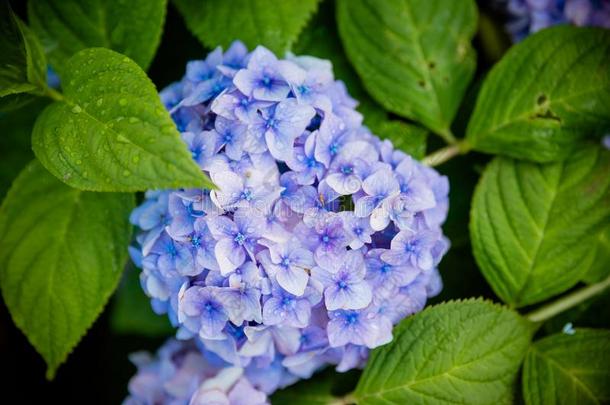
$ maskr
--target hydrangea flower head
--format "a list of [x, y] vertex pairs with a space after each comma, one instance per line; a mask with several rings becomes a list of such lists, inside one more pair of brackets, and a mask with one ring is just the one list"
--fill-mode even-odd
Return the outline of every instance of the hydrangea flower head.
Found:
[[195, 341], [204, 352], [241, 371], [248, 381], [237, 386], [269, 393], [332, 363], [340, 372], [363, 365], [370, 350], [392, 340], [392, 325], [423, 308], [428, 297], [437, 294], [441, 287], [437, 266], [449, 245], [441, 230], [448, 208], [448, 180], [369, 132], [342, 82], [334, 80], [330, 63], [315, 58], [291, 56], [281, 61], [262, 46], [249, 53], [236, 41], [225, 54], [218, 48], [204, 60], [189, 62], [185, 77], [160, 93], [195, 161], [217, 186], [213, 191], [193, 189], [149, 191], [142, 205], [134, 211], [130, 220], [141, 229], [132, 255], [142, 269], [141, 284], [157, 313], [167, 313], [177, 330], [177, 339]]
[[559, 24], [571, 24], [579, 26], [596, 26], [610, 28], [610, 0], [507, 0], [506, 6], [510, 19], [507, 28], [515, 41], [520, 41], [530, 34], [551, 26]]
[[154, 357], [144, 351], [132, 354], [130, 358], [138, 370], [136, 375], [131, 378], [128, 388], [129, 395], [122, 404], [127, 405], [156, 404], [213, 405], [228, 404], [237, 405], [261, 405], [268, 404], [267, 395], [254, 387], [248, 379], [244, 368], [231, 366], [203, 348], [199, 348], [193, 341], [180, 341], [171, 339], [162, 346]]

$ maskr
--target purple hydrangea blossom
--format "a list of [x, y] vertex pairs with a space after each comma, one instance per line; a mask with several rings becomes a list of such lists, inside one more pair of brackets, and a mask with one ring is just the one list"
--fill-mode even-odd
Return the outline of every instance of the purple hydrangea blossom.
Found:
[[520, 41], [532, 33], [557, 24], [572, 24], [578, 26], [596, 26], [610, 28], [610, 1], [606, 0], [506, 0], [501, 2], [511, 18], [506, 26], [515, 41]]
[[314, 183], [314, 181], [322, 179], [325, 171], [324, 166], [322, 163], [316, 160], [314, 148], [317, 134], [317, 132], [309, 135], [306, 139], [304, 144], [295, 146], [293, 153], [285, 162], [295, 175], [296, 182], [301, 185], [309, 185]]
[[350, 344], [372, 348], [388, 343], [392, 340], [392, 323], [385, 317], [379, 316], [371, 311], [340, 310], [335, 311], [330, 314], [331, 319], [328, 325], [328, 331], [329, 343], [331, 347], [338, 347]]
[[222, 332], [228, 319], [228, 312], [226, 307], [220, 296], [220, 289], [217, 287], [206, 287], [192, 286], [184, 291], [179, 300], [179, 321], [194, 333], [198, 333], [202, 339], [221, 340], [225, 338]]
[[609, 150], [610, 150], [610, 135], [605, 135], [602, 139], [601, 143], [603, 147]]
[[160, 348], [155, 356], [145, 352], [131, 354], [130, 359], [137, 368], [137, 373], [129, 381], [129, 396], [124, 400], [123, 405], [151, 405], [162, 404], [185, 405], [215, 405], [219, 404], [244, 405], [259, 405], [268, 404], [267, 395], [248, 379], [246, 369], [239, 367], [231, 367], [212, 353], [198, 346], [192, 341], [181, 341], [170, 339]]
[[312, 252], [302, 247], [297, 238], [295, 238], [288, 242], [271, 246], [268, 251], [268, 259], [261, 261], [265, 270], [268, 275], [276, 280], [280, 287], [287, 292], [296, 296], [301, 296], [305, 291], [309, 278], [309, 270], [315, 266]]
[[368, 176], [363, 183], [362, 187], [365, 195], [357, 200], [355, 210], [355, 214], [359, 217], [364, 218], [368, 218], [371, 214], [373, 210], [379, 207], [388, 199], [398, 194], [400, 190], [400, 185], [393, 175], [391, 169], [381, 169]]
[[220, 269], [221, 275], [227, 275], [232, 272], [244, 263], [247, 255], [253, 257], [258, 238], [260, 237], [260, 219], [255, 216], [254, 211], [246, 210], [235, 211], [232, 220], [225, 216], [212, 216], [207, 219], [207, 224], [213, 237], [217, 240], [215, 248], [215, 253]]
[[272, 156], [278, 160], [286, 160], [292, 155], [293, 151], [294, 140], [304, 131], [315, 114], [315, 110], [311, 106], [299, 104], [293, 97], [280, 102], [267, 108], [260, 110], [260, 114], [254, 115], [248, 128], [248, 132], [252, 137], [253, 143], [260, 145], [252, 152], [264, 152], [266, 146]]
[[375, 288], [386, 288], [401, 287], [407, 285], [413, 281], [421, 272], [417, 267], [407, 264], [394, 265], [390, 263], [382, 258], [387, 249], [372, 249], [367, 252], [365, 260], [367, 269], [366, 276], [367, 281]]
[[316, 257], [330, 256], [338, 259], [350, 241], [348, 231], [345, 227], [339, 215], [334, 213], [327, 213], [318, 218], [313, 227], [308, 226], [305, 222], [298, 224], [295, 230], [305, 246], [313, 252]]
[[[330, 64], [315, 58], [290, 56], [282, 61], [261, 46], [249, 55], [242, 43], [234, 43], [225, 54], [218, 48], [204, 60], [189, 63], [186, 76], [160, 93], [172, 116], [192, 157], [217, 186], [215, 190], [184, 189], [147, 192], [143, 204], [132, 212], [131, 221], [141, 229], [136, 239], [138, 247], [129, 249], [135, 262], [142, 268], [141, 283], [156, 313], [167, 313], [181, 340], [189, 340], [204, 358], [202, 370], [209, 370], [208, 359], [214, 359], [214, 368], [192, 381], [177, 401], [236, 403], [243, 401], [265, 402], [265, 396], [332, 363], [339, 372], [364, 365], [370, 350], [392, 340], [392, 325], [423, 308], [428, 298], [438, 293], [442, 285], [436, 268], [449, 245], [441, 230], [448, 208], [448, 179], [394, 148], [389, 140], [381, 141], [366, 128], [342, 82], [334, 81]], [[130, 393], [139, 400], [168, 402], [178, 397], [166, 392], [158, 366], [153, 367], [147, 394], [137, 388]]]
[[249, 58], [247, 69], [242, 69], [237, 72], [234, 78], [234, 83], [238, 90], [246, 96], [252, 97], [258, 100], [267, 101], [275, 101], [279, 102], [285, 99], [290, 91], [289, 84], [280, 73], [278, 61], [274, 54], [265, 48], [260, 46], [252, 52]]
[[359, 309], [367, 307], [372, 299], [372, 290], [370, 285], [365, 281], [366, 269], [362, 255], [359, 250], [348, 250], [342, 256], [336, 257], [321, 256], [317, 261], [318, 266], [313, 269], [312, 274], [313, 278], [321, 283], [324, 289], [325, 305], [329, 311], [340, 309]]
[[349, 247], [352, 249], [358, 249], [368, 244], [372, 243], [372, 239], [371, 235], [375, 232], [370, 225], [370, 219], [365, 217], [364, 218], [357, 216], [353, 211], [345, 211], [340, 213], [344, 226], [350, 236], [351, 241], [349, 243]]
[[391, 249], [381, 254], [381, 258], [386, 262], [393, 265], [402, 266], [414, 266], [424, 271], [431, 270], [434, 264], [433, 248], [440, 239], [440, 235], [436, 231], [424, 230], [417, 232], [409, 230], [402, 230], [392, 240], [390, 245]]
[[319, 302], [321, 298], [320, 292], [314, 287], [307, 287], [303, 293], [297, 296], [274, 284], [271, 295], [265, 302], [263, 309], [263, 323], [267, 325], [283, 325], [298, 328], [304, 328], [309, 325], [311, 313], [311, 307]]

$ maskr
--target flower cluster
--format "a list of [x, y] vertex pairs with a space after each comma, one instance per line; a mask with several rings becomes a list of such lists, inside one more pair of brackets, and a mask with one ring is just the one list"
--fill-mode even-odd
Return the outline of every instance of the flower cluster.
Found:
[[579, 26], [596, 26], [610, 28], [610, 0], [507, 0], [506, 8], [510, 16], [510, 20], [507, 27], [515, 41], [520, 41], [530, 34], [554, 25], [567, 23]]
[[145, 201], [132, 214], [131, 221], [140, 228], [137, 248], [131, 248], [133, 258], [142, 269], [141, 282], [157, 313], [168, 313], [180, 339], [196, 339], [210, 352], [236, 367], [265, 367], [264, 378], [255, 375], [250, 381], [266, 394], [299, 378], [307, 378], [325, 364], [335, 364], [340, 372], [363, 365], [370, 349], [392, 341], [392, 325], [423, 308], [428, 297], [438, 293], [442, 286], [436, 267], [449, 245], [441, 230], [448, 208], [448, 179], [368, 132], [342, 82], [334, 80], [330, 63], [311, 57], [289, 57], [280, 61], [263, 46], [250, 53], [237, 41], [223, 54], [219, 48], [202, 61], [188, 62], [186, 76], [160, 93], [194, 159], [216, 184], [217, 190], [188, 189], [147, 192]]
[[178, 341], [173, 339], [166, 342], [158, 351], [156, 359], [146, 352], [133, 353], [130, 357], [131, 361], [137, 366], [138, 372], [129, 382], [129, 395], [122, 404], [127, 405], [156, 404], [227, 405], [259, 405], [268, 404], [266, 394], [254, 388], [248, 379], [243, 368], [231, 366], [224, 362], [213, 354], [197, 347], [193, 341]]

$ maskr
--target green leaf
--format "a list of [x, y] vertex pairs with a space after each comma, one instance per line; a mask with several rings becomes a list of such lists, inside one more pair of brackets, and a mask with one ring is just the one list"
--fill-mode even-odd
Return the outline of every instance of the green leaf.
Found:
[[46, 86], [46, 61], [41, 47], [37, 39], [25, 24], [14, 14], [9, 5], [8, 1], [3, 1], [0, 7], [0, 55], [0, 112], [17, 108], [28, 103], [36, 98]]
[[467, 130], [467, 140], [475, 150], [542, 162], [548, 162], [562, 159], [568, 156], [576, 143], [585, 136], [605, 134], [610, 128], [610, 31], [602, 29], [559, 26], [538, 32], [512, 48], [492, 70], [485, 81]]
[[31, 343], [47, 362], [47, 377], [52, 378], [59, 366], [98, 316], [118, 283], [127, 257], [127, 245], [130, 241], [131, 227], [127, 218], [134, 205], [134, 195], [84, 192], [68, 187], [51, 176], [37, 161], [33, 161], [22, 172], [14, 183], [0, 209], [0, 284], [4, 300], [15, 323], [25, 334]]
[[58, 72], [63, 73], [67, 60], [74, 54], [83, 49], [93, 47], [103, 47], [115, 50], [129, 57], [146, 70], [153, 58], [160, 41], [165, 17], [167, 0], [36, 0], [28, 2], [28, 15], [32, 28], [41, 39], [48, 53], [50, 63]]
[[363, 114], [364, 124], [370, 128], [373, 133], [385, 139], [390, 139], [395, 146], [417, 159], [421, 159], [425, 156], [426, 148], [427, 131], [418, 126], [395, 120], [390, 120], [388, 112], [371, 100], [364, 90], [357, 75], [351, 67], [344, 53], [336, 31], [331, 3], [324, 3], [315, 17], [303, 31], [293, 49], [296, 54], [313, 56], [331, 61], [336, 79], [341, 80], [345, 83], [351, 96], [359, 101], [358, 110]]
[[123, 280], [117, 289], [110, 316], [110, 322], [112, 330], [117, 333], [122, 334], [141, 335], [149, 337], [171, 336], [175, 331], [166, 315], [158, 315], [152, 311], [150, 298], [145, 295], [140, 284], [139, 277], [139, 271], [131, 266], [125, 273]]
[[263, 45], [281, 57], [293, 44], [311, 16], [315, 11], [319, 0], [237, 0], [229, 2], [222, 0], [173, 0], [185, 20], [187, 27], [205, 46], [212, 48], [219, 46], [226, 48], [235, 40], [242, 40], [248, 48], [252, 49], [258, 45]]
[[130, 59], [113, 51], [101, 48], [93, 48], [78, 52], [66, 63], [63, 101], [54, 103], [45, 109], [36, 122], [32, 136], [33, 150], [40, 161], [50, 172], [70, 186], [85, 190], [100, 191], [137, 191], [158, 188], [211, 187], [211, 183], [192, 159], [171, 118], [163, 106], [154, 86], [143, 71]]
[[273, 405], [327, 405], [349, 403], [347, 402], [341, 402], [343, 394], [349, 391], [344, 389], [346, 387], [353, 389], [359, 373], [356, 369], [345, 373], [338, 373], [329, 368], [316, 374], [309, 379], [301, 381], [296, 384], [280, 390], [276, 391], [270, 399]]
[[0, 201], [4, 197], [14, 179], [19, 173], [34, 157], [31, 148], [30, 142], [32, 129], [37, 116], [49, 103], [46, 98], [39, 98], [26, 107], [8, 112], [0, 112]]
[[599, 282], [609, 276], [610, 276], [610, 224], [601, 232], [599, 234], [596, 242], [593, 246], [595, 253], [591, 266], [582, 279], [585, 282], [589, 284]]
[[339, 32], [347, 54], [363, 82], [365, 87], [375, 100], [392, 112], [419, 122], [447, 138], [451, 137], [449, 128], [464, 93], [474, 73], [476, 62], [475, 53], [470, 42], [476, 30], [476, 6], [473, 0], [391, 0], [382, 2], [371, 0], [339, 0], [337, 6]]
[[543, 165], [501, 157], [494, 159], [487, 167], [475, 192], [471, 214], [470, 232], [475, 257], [485, 277], [497, 295], [508, 304], [518, 307], [536, 303], [562, 292], [576, 284], [590, 267], [595, 253], [591, 246], [595, 244], [598, 234], [610, 221], [610, 152], [594, 146], [577, 150], [570, 159], [563, 162]]
[[598, 404], [610, 401], [610, 337], [610, 331], [606, 330], [584, 329], [576, 329], [574, 335], [558, 334], [547, 337], [534, 343], [527, 354], [524, 365], [522, 381], [524, 398], [527, 405], [550, 404]]
[[394, 330], [394, 340], [390, 344], [374, 350], [356, 389], [355, 396], [358, 404], [413, 404], [417, 403], [452, 404], [458, 403], [479, 404], [510, 403], [518, 370], [529, 343], [532, 331], [531, 325], [516, 313], [504, 307], [479, 299], [463, 301], [453, 301], [431, 307], [401, 322]]

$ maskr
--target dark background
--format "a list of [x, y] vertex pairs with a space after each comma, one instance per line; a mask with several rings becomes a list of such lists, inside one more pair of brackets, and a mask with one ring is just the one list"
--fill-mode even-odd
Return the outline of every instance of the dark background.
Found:
[[[105, 404], [119, 403], [127, 394], [127, 385], [136, 368], [128, 361], [128, 354], [140, 350], [154, 351], [169, 335], [156, 333], [157, 337], [146, 337], [125, 327], [125, 316], [122, 328], [113, 321], [113, 312], [117, 299], [113, 298], [102, 314], [59, 370], [54, 381], [50, 382], [45, 379], [46, 364], [13, 323], [3, 301], [0, 301], [0, 357], [3, 371], [0, 377], [3, 403], [70, 403]], [[444, 230], [452, 242], [452, 248], [442, 262], [440, 267], [445, 285], [443, 292], [431, 302], [437, 302], [453, 298], [480, 296], [494, 299], [493, 294], [478, 271], [472, 256], [467, 227], [470, 201], [478, 177], [489, 157], [473, 153], [456, 158], [438, 169], [451, 178], [451, 209]], [[188, 31], [174, 7], [169, 4], [162, 42], [148, 73], [159, 89], [183, 76], [187, 60], [204, 58], [206, 51]], [[591, 305], [582, 305], [544, 326], [545, 331], [558, 331], [568, 321], [574, 321], [576, 325], [608, 327], [610, 318], [610, 294]], [[479, 57], [478, 72], [454, 125], [456, 134], [461, 135], [472, 104], [482, 75], [506, 48], [484, 40], [478, 35], [475, 42]], [[26, 18], [25, 1], [12, 1], [12, 6], [22, 18]], [[434, 150], [444, 145], [432, 135], [429, 139], [429, 150]], [[327, 0], [320, 8], [320, 13], [332, 13], [333, 7]], [[480, 1], [482, 9], [486, 10], [487, 1]], [[495, 22], [501, 22], [502, 16], [494, 15]], [[140, 320], [136, 311], [131, 319]], [[500, 42], [507, 40], [500, 36]], [[123, 281], [121, 289], [126, 288]]]

